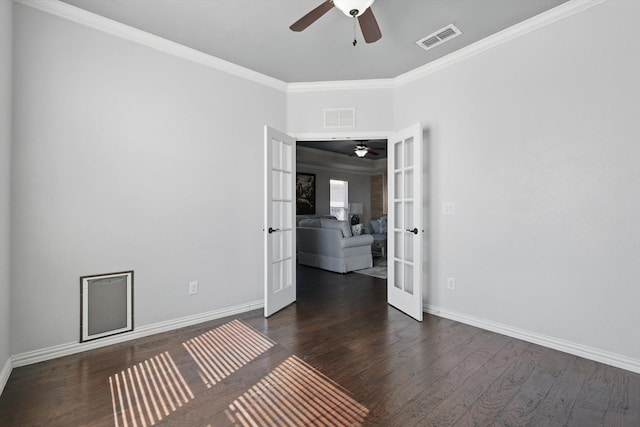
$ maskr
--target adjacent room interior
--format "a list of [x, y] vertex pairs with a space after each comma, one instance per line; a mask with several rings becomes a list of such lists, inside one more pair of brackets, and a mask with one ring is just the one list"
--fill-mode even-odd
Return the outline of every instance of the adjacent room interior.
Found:
[[[387, 194], [386, 190], [387, 158], [387, 139], [353, 140], [332, 139], [323, 141], [296, 141], [296, 173], [301, 185], [307, 185], [309, 194], [298, 194], [296, 211], [297, 245], [307, 247], [311, 252], [303, 252], [302, 259], [298, 253], [298, 262], [308, 265], [323, 268], [318, 262], [319, 236], [327, 236], [324, 247], [326, 257], [339, 252], [337, 241], [342, 238], [361, 239], [362, 251], [352, 250], [360, 255], [372, 254], [369, 258], [352, 255], [352, 261], [348, 267], [342, 262], [334, 263], [328, 262], [328, 270], [340, 273], [353, 272], [386, 279], [386, 240]], [[318, 218], [331, 219], [347, 222], [350, 228], [346, 233], [314, 230], [300, 230], [300, 225], [320, 226], [320, 221], [304, 221]], [[356, 237], [361, 235], [372, 235], [371, 239]], [[381, 218], [383, 225], [382, 231], [380, 227]]]

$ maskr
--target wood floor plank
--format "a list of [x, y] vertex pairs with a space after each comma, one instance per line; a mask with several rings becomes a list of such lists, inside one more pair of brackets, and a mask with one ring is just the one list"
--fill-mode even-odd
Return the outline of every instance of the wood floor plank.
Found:
[[[409, 380], [398, 384], [394, 391], [384, 403], [385, 415], [385, 422], [389, 425], [416, 425], [434, 408], [454, 393], [467, 379], [471, 375], [479, 369], [507, 345], [510, 339], [506, 337], [487, 333], [482, 333], [472, 337], [475, 339], [464, 343], [463, 347], [459, 346], [446, 353], [431, 366], [427, 367]], [[373, 415], [377, 414], [374, 407]]]
[[566, 367], [561, 374], [557, 378], [549, 392], [545, 398], [540, 404], [536, 410], [535, 416], [531, 419], [530, 424], [537, 426], [551, 426], [564, 425], [568, 419], [571, 412], [576, 402], [576, 398], [586, 379], [596, 368], [596, 363], [573, 355]]
[[640, 375], [627, 372], [619, 369], [615, 369], [612, 391], [604, 418], [603, 425], [608, 426], [629, 426], [633, 425], [640, 426]]
[[597, 364], [594, 370], [585, 381], [576, 398], [576, 402], [573, 407], [566, 425], [578, 427], [581, 426], [598, 426], [604, 424], [604, 418], [612, 391], [615, 374], [612, 368], [601, 364]]
[[[128, 419], [128, 427], [143, 419], [157, 426], [230, 426], [239, 423], [244, 411], [248, 411], [247, 425], [274, 425], [267, 420], [291, 420], [286, 411], [298, 411], [311, 424], [340, 417], [329, 413], [344, 405], [338, 399], [318, 413], [314, 398], [327, 400], [292, 382], [290, 390], [264, 406], [252, 406], [272, 391], [263, 389], [264, 396], [253, 394], [265, 378], [279, 378], [270, 374], [293, 356], [331, 384], [315, 384], [312, 388], [332, 387], [366, 414], [364, 425], [387, 426], [435, 425], [522, 426], [567, 425], [640, 426], [640, 375], [607, 366], [428, 314], [420, 324], [386, 303], [386, 281], [359, 274], [337, 274], [302, 266], [298, 268], [298, 302], [267, 319], [257, 310], [87, 352], [14, 369], [0, 398], [0, 426], [114, 426], [116, 419]], [[213, 384], [205, 382], [204, 369], [221, 369], [199, 363], [183, 344], [237, 319], [276, 343], [256, 357], [245, 360], [226, 337], [218, 344], [221, 354], [206, 353], [207, 363], [221, 363], [230, 370]], [[127, 373], [160, 354], [169, 355], [175, 368], [194, 395], [160, 417], [148, 412], [143, 401], [156, 393]], [[114, 403], [110, 378], [129, 380], [130, 402]], [[233, 356], [244, 360], [238, 365], [231, 363]]]
[[536, 366], [531, 374], [505, 407], [496, 417], [494, 421], [495, 425], [504, 426], [518, 426], [531, 425], [530, 422], [535, 415], [538, 407], [545, 398], [558, 377], [564, 370], [571, 356], [565, 353], [544, 349], [544, 355]]
[[519, 356], [513, 360], [507, 368], [487, 389], [480, 397], [454, 425], [462, 427], [484, 425], [491, 425], [497, 417], [502, 411], [530, 376], [544, 354], [543, 348], [533, 345], [528, 345], [526, 350]]
[[427, 426], [437, 426], [452, 425], [458, 420], [473, 406], [489, 387], [526, 349], [529, 344], [515, 339], [509, 339], [507, 344], [481, 366], [450, 394], [435, 406], [426, 412], [420, 424]]

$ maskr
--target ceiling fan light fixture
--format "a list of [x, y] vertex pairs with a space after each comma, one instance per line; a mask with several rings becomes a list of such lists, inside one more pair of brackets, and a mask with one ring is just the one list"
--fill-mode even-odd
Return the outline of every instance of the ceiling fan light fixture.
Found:
[[373, 4], [374, 0], [333, 0], [333, 4], [347, 16], [350, 17], [357, 17], [361, 15]]
[[357, 148], [355, 151], [355, 153], [358, 157], [363, 158], [368, 153], [368, 149], [364, 148]]

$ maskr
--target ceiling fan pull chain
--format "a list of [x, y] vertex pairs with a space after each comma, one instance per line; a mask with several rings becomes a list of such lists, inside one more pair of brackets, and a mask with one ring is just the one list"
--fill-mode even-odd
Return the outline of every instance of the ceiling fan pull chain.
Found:
[[355, 15], [353, 17], [353, 34], [354, 36], [353, 41], [352, 43], [354, 47], [357, 45], [356, 34], [357, 36], [357, 19]]

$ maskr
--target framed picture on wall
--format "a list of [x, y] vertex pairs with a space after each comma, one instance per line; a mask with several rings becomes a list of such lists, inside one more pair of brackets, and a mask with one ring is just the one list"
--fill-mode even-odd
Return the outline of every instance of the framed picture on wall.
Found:
[[316, 209], [316, 174], [300, 173], [296, 173], [296, 215], [315, 215]]

